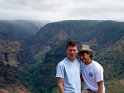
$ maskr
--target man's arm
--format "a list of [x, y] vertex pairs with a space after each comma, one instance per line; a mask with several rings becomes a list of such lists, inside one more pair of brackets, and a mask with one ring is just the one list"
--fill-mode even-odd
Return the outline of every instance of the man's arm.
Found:
[[98, 93], [102, 93], [103, 91], [103, 83], [104, 85], [103, 81], [99, 81], [98, 83], [97, 81], [98, 89]]
[[59, 89], [59, 93], [64, 93], [64, 89], [63, 82], [63, 78], [57, 78], [57, 85]]

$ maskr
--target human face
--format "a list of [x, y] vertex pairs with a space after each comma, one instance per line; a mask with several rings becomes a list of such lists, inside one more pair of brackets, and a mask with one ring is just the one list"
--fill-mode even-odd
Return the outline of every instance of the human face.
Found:
[[68, 46], [66, 50], [67, 54], [67, 58], [72, 61], [75, 59], [78, 52], [78, 50], [77, 46], [72, 47], [74, 46]]
[[83, 63], [88, 64], [91, 62], [90, 55], [91, 54], [85, 53], [81, 53], [83, 54], [79, 54], [80, 59]]

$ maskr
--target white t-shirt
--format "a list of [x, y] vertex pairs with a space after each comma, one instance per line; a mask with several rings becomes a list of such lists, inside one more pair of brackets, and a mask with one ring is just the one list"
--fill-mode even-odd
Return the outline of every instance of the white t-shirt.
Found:
[[[95, 61], [91, 61], [93, 62], [88, 65], [85, 64], [81, 62], [81, 73], [84, 80], [84, 89], [89, 89], [95, 92], [99, 91], [98, 90], [98, 87], [97, 82], [102, 81], [104, 81], [103, 73], [104, 71], [103, 67], [97, 62]], [[105, 93], [105, 86], [103, 89], [103, 93]]]
[[81, 87], [80, 72], [80, 62], [76, 59], [72, 62], [66, 58], [65, 59], [58, 63], [56, 70], [56, 77], [64, 78], [64, 93], [81, 93]]

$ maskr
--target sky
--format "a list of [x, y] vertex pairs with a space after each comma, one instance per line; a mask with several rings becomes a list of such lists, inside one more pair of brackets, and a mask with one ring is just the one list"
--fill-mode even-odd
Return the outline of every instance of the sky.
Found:
[[43, 20], [54, 21], [71, 20], [111, 20], [124, 21], [124, 1], [122, 0], [0, 0], [0, 20]]

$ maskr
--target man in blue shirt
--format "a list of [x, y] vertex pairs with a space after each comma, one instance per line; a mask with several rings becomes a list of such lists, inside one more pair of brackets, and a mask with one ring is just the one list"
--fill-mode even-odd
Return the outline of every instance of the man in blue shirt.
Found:
[[56, 70], [57, 84], [59, 89], [59, 93], [81, 93], [81, 87], [80, 72], [80, 63], [76, 58], [78, 51], [78, 46], [75, 42], [71, 41], [69, 41], [66, 46], [66, 49], [67, 57], [62, 60], [62, 61], [58, 63]]

